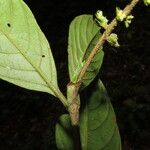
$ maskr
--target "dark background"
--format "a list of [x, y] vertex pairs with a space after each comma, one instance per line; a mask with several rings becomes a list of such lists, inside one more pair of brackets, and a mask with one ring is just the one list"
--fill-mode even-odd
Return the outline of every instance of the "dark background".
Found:
[[[144, 3], [140, 3], [133, 12], [135, 18], [129, 29], [126, 29], [123, 25], [119, 25], [116, 31], [119, 37], [119, 41], [122, 46], [118, 49], [112, 48], [106, 44], [105, 49], [105, 57], [103, 65], [99, 75], [107, 89], [113, 104], [115, 110], [120, 131], [124, 150], [150, 150], [150, 94], [150, 34], [150, 9], [142, 4]], [[8, 83], [4, 81], [0, 81], [0, 150], [56, 150], [54, 136], [54, 127], [59, 115], [65, 111], [62, 105], [53, 96], [43, 93], [27, 90]], [[88, 2], [80, 1], [62, 0], [64, 1], [56, 0], [36, 0], [36, 2], [29, 0], [25, 0], [25, 1], [31, 9], [41, 28], [45, 34], [51, 45], [52, 50], [56, 63], [60, 88], [65, 92], [65, 85], [69, 82], [67, 66], [67, 40], [69, 24], [74, 17], [81, 14], [94, 14], [96, 10], [100, 9], [104, 11], [110, 20], [114, 17], [115, 7], [116, 5], [122, 7], [130, 1], [126, 0], [98, 0], [100, 1], [90, 0]]]

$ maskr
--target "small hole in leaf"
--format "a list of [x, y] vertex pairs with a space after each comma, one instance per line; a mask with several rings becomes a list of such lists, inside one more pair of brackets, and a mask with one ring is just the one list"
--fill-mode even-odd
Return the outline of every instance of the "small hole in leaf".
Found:
[[6, 26], [11, 27], [11, 24], [9, 23], [6, 24], [8, 25]]
[[43, 59], [45, 56], [46, 55], [42, 55]]

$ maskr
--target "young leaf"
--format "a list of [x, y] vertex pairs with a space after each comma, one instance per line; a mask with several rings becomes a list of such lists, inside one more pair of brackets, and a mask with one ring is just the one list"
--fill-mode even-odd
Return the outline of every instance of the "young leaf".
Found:
[[106, 91], [101, 81], [99, 81], [95, 88], [93, 86], [93, 91], [87, 91], [88, 94], [83, 101], [86, 103], [84, 108], [81, 110], [80, 121], [80, 129], [81, 135], [82, 149], [85, 150], [121, 150], [121, 144], [120, 137], [118, 129], [116, 122], [115, 115], [111, 104]]
[[68, 114], [65, 114], [61, 116], [59, 120], [59, 123], [56, 124], [56, 128], [55, 132], [56, 142], [57, 148], [61, 150], [73, 150], [74, 145], [73, 144], [73, 137], [71, 135], [71, 125], [70, 118]]
[[50, 93], [56, 96], [57, 91], [59, 91], [57, 84], [57, 78], [54, 60], [47, 40], [37, 24], [35, 19], [30, 10], [25, 3], [21, 0], [0, 0], [0, 78], [7, 81], [17, 85], [28, 89], [46, 92]]
[[[69, 33], [68, 51], [69, 71], [70, 79], [73, 83], [77, 81], [78, 76], [81, 70], [81, 69], [89, 55], [92, 50], [97, 42], [97, 41], [101, 35], [99, 29], [99, 27], [95, 24], [93, 20], [92, 15], [82, 15], [77, 17], [72, 21], [72, 22], [70, 26]], [[95, 77], [98, 73], [99, 70], [102, 63], [104, 53], [101, 49], [94, 58], [87, 70], [87, 71], [83, 78], [83, 85], [84, 87], [88, 85]]]

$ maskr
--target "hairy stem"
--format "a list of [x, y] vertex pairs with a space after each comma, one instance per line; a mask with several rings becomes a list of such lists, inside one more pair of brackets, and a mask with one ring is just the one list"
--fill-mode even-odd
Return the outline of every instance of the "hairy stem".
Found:
[[[67, 92], [67, 98], [69, 106], [68, 107], [68, 111], [70, 115], [72, 125], [74, 129], [74, 131], [73, 129], [74, 135], [75, 145], [77, 145], [78, 146], [74, 149], [76, 150], [80, 150], [81, 148], [81, 142], [79, 142], [80, 137], [79, 126], [79, 113], [80, 103], [79, 96], [78, 92], [81, 85], [82, 80], [85, 73], [87, 69], [94, 57], [97, 52], [104, 44], [107, 40], [108, 37], [112, 32], [115, 28], [117, 26], [118, 22], [116, 18], [114, 18], [111, 23], [107, 26], [103, 34], [99, 40], [98, 41], [96, 45], [93, 49], [85, 63], [80, 72], [77, 83], [69, 83], [67, 89], [70, 89]], [[123, 12], [127, 17], [131, 12], [132, 10], [140, 0], [132, 0], [130, 4], [129, 4], [124, 8]]]
[[77, 84], [71, 83], [69, 83], [67, 87], [67, 94], [68, 106], [69, 104], [68, 109], [68, 111], [70, 115], [71, 119], [71, 122], [73, 126], [78, 126], [79, 122], [79, 114], [80, 102], [80, 98], [78, 92], [79, 86], [80, 88], [80, 83], [75, 83]]
[[69, 83], [67, 87], [67, 98], [69, 106], [68, 105], [68, 110], [70, 117], [73, 131], [74, 143], [74, 147], [75, 145], [74, 149], [77, 150], [81, 150], [81, 142], [80, 137], [79, 122], [79, 116], [80, 102], [80, 98], [78, 92], [78, 88], [80, 87], [80, 83], [75, 83], [77, 84], [71, 83]]
[[[114, 18], [110, 24], [109, 24], [105, 30], [105, 31], [99, 40], [96, 45], [93, 49], [85, 63], [81, 70], [79, 75], [78, 78], [78, 82], [81, 82], [84, 75], [87, 69], [94, 57], [98, 50], [103, 46], [106, 41], [108, 37], [112, 32], [115, 28], [117, 26], [118, 22], [116, 18]], [[128, 16], [136, 5], [140, 0], [132, 0], [130, 4], [129, 4], [124, 8], [123, 13], [127, 16]]]

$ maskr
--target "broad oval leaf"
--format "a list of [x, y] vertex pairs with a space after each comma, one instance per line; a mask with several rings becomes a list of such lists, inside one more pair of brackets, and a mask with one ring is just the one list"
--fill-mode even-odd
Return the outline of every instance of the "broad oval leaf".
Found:
[[[78, 76], [88, 56], [94, 47], [101, 35], [99, 30], [100, 30], [98, 26], [94, 23], [92, 16], [93, 15], [82, 15], [77, 17], [71, 22], [69, 30], [68, 52], [69, 70], [70, 79], [73, 83], [78, 81], [77, 80]], [[90, 83], [95, 77], [98, 73], [103, 60], [103, 58], [104, 54], [102, 50], [99, 50], [92, 61], [85, 74], [83, 78], [83, 87], [85, 87], [90, 84]]]
[[17, 85], [28, 89], [46, 92], [50, 93], [56, 96], [55, 91], [59, 90], [57, 84], [57, 78], [54, 60], [47, 40], [42, 32], [39, 27], [32, 13], [26, 4], [21, 0], [0, 0], [0, 78], [7, 81]]
[[91, 93], [91, 91], [87, 91], [88, 94], [86, 98], [84, 95], [84, 101], [82, 96], [82, 101], [86, 102], [85, 103], [85, 107], [81, 111], [80, 118], [80, 128], [82, 145], [82, 149], [85, 150], [121, 150], [121, 144], [120, 137], [117, 125], [116, 123], [115, 114], [108, 96], [106, 90], [103, 85], [101, 81], [100, 80], [96, 86], [97, 87], [92, 87], [93, 89]]

